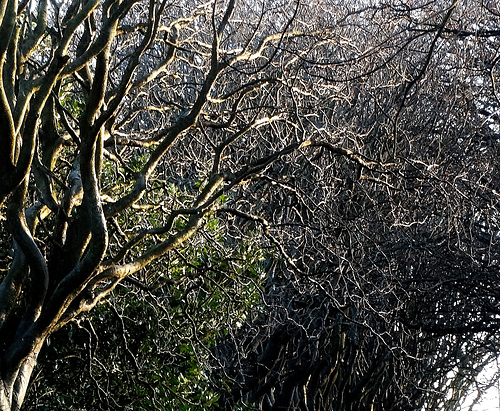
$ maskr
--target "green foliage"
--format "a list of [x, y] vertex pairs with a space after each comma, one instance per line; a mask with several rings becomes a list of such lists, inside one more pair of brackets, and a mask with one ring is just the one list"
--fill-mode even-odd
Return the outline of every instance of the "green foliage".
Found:
[[78, 119], [82, 113], [85, 107], [85, 103], [78, 93], [76, 93], [74, 88], [72, 82], [65, 82], [61, 88], [59, 99], [60, 102], [64, 108], [73, 118]]
[[140, 153], [142, 154], [135, 155], [132, 157], [128, 164], [131, 170], [135, 172], [139, 172], [147, 161], [147, 157], [145, 153]]
[[[213, 361], [211, 349], [220, 337], [238, 328], [260, 301], [262, 273], [266, 252], [254, 242], [249, 240], [233, 247], [231, 252], [223, 243], [226, 238], [220, 221], [212, 215], [206, 222], [206, 231], [193, 242], [196, 246], [186, 247], [156, 263], [136, 278], [148, 291], [133, 287], [128, 284], [117, 289], [112, 298], [76, 323], [72, 323], [53, 335], [41, 354], [37, 376], [33, 381], [26, 409], [75, 409], [96, 410], [100, 409], [173, 410], [208, 410], [216, 408], [224, 381], [211, 379], [208, 365]], [[66, 383], [73, 380], [71, 387]], [[57, 391], [57, 396], [49, 394]], [[153, 212], [150, 218], [156, 218]]]

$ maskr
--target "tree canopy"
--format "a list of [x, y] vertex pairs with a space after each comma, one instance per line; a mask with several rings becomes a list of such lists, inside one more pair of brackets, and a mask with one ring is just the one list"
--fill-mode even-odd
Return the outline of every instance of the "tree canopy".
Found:
[[[305, 409], [360, 410], [458, 409], [467, 391], [483, 392], [475, 377], [497, 355], [500, 305], [499, 281], [499, 111], [500, 7], [490, 1], [378, 1], [182, 0], [177, 2], [145, 0], [0, 0], [0, 226], [0, 410], [72, 408], [99, 409]], [[69, 377], [78, 386], [70, 393], [64, 392]]]

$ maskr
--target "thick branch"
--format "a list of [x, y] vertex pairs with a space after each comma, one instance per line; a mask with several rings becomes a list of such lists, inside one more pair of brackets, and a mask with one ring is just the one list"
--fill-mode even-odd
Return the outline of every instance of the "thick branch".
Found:
[[25, 190], [27, 183], [25, 185], [18, 188], [11, 201], [7, 209], [7, 223], [9, 230], [26, 259], [29, 266], [31, 283], [29, 289], [28, 300], [28, 304], [17, 332], [19, 336], [23, 335], [27, 328], [39, 318], [42, 306], [44, 302], [48, 287], [49, 275], [47, 266], [44, 258], [40, 250], [34, 240], [27, 224], [23, 206], [25, 199]]

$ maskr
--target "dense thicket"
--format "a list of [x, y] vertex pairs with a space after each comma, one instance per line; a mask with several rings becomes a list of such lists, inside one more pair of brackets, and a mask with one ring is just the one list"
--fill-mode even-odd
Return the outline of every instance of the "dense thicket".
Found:
[[[493, 1], [429, 2], [245, 1], [48, 0], [38, 1], [0, 1], [0, 130], [0, 194], [2, 237], [0, 300], [0, 410], [59, 408], [112, 409], [240, 409], [456, 409], [485, 364], [497, 355], [500, 301], [496, 286], [499, 275], [498, 80], [500, 36], [497, 23], [500, 11]], [[66, 390], [68, 378], [76, 387]]]

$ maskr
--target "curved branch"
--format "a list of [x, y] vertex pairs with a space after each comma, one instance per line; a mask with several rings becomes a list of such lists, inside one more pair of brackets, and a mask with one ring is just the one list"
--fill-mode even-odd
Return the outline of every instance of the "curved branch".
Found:
[[25, 191], [27, 183], [17, 189], [10, 203], [7, 208], [7, 226], [20, 249], [24, 255], [29, 266], [31, 283], [28, 298], [28, 304], [20, 324], [17, 331], [17, 335], [23, 335], [27, 328], [39, 318], [48, 288], [49, 276], [47, 265], [43, 255], [34, 240], [27, 225], [25, 214], [23, 210], [23, 206], [25, 198]]

